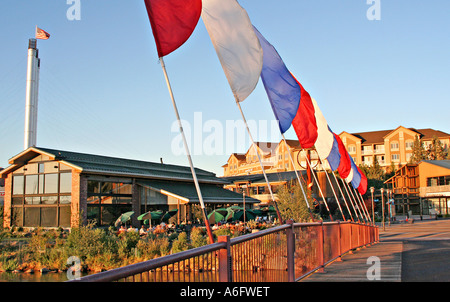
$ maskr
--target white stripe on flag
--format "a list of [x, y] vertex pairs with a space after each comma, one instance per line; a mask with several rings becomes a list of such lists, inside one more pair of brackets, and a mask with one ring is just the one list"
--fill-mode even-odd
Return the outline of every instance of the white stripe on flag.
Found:
[[251, 22], [246, 11], [234, 0], [203, 0], [202, 18], [220, 61], [223, 69], [236, 100], [240, 102], [245, 100], [252, 92], [255, 88], [258, 82], [261, 73], [263, 61], [263, 55], [261, 46], [252, 26]]
[[311, 98], [314, 107], [318, 134], [317, 139], [315, 143], [315, 147], [318, 154], [321, 160], [326, 159], [329, 155], [332, 149], [334, 138], [333, 133], [328, 129], [328, 124], [321, 111], [315, 99]]

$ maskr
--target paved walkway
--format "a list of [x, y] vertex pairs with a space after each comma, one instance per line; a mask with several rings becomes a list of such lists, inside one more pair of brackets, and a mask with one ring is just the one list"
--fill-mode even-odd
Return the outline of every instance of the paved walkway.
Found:
[[384, 231], [380, 226], [380, 242], [368, 247], [359, 249], [352, 254], [347, 254], [342, 257], [342, 261], [335, 261], [327, 266], [324, 273], [316, 272], [300, 282], [341, 282], [350, 281], [406, 282], [415, 281], [433, 282], [437, 281], [450, 282], [450, 220], [416, 220], [413, 224], [408, 223], [386, 224]]

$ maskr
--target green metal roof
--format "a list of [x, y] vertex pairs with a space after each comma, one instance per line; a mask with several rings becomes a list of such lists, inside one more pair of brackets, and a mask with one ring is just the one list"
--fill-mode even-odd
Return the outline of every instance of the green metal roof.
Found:
[[[138, 181], [137, 184], [147, 188], [159, 191], [163, 190], [171, 193], [175, 195], [189, 199], [189, 203], [199, 203], [199, 198], [194, 183], [190, 182], [176, 182], [153, 180], [147, 180], [143, 181]], [[221, 185], [207, 184], [200, 184], [200, 190], [205, 203], [243, 203], [243, 195], [223, 188]], [[245, 195], [245, 203], [260, 203], [261, 201]]]
[[[248, 181], [254, 184], [266, 184], [266, 182], [263, 174], [252, 174], [248, 175], [245, 175], [225, 177], [222, 177], [225, 181], [233, 183], [243, 181]], [[286, 172], [282, 172], [266, 173], [267, 178], [270, 183], [284, 181], [296, 180], [297, 179], [295, 171], [288, 171]], [[299, 176], [306, 175], [306, 170], [298, 171]]]
[[[32, 157], [36, 156], [36, 152], [46, 153], [54, 156], [56, 160], [63, 161], [81, 169], [82, 173], [95, 174], [102, 174], [118, 176], [124, 176], [140, 178], [163, 179], [168, 180], [189, 181], [193, 182], [193, 179], [190, 167], [186, 166], [173, 165], [129, 159], [67, 151], [38, 147], [33, 147], [24, 151], [18, 156], [23, 158], [22, 162], [27, 161]], [[196, 175], [199, 182], [204, 183], [208, 183], [223, 184], [228, 183], [224, 180], [219, 178], [213, 173], [201, 169], [195, 168]]]

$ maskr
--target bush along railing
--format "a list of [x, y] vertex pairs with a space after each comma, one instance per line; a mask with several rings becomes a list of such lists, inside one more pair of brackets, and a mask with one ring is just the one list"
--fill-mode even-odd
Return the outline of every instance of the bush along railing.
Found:
[[327, 265], [353, 250], [373, 244], [379, 241], [378, 228], [371, 225], [349, 222], [339, 222], [294, 223], [290, 220], [286, 224], [230, 239], [230, 236], [218, 236], [218, 242], [189, 250], [150, 260], [67, 281], [98, 282], [120, 281], [131, 282], [292, 282], [300, 280], [317, 271], [323, 271]]

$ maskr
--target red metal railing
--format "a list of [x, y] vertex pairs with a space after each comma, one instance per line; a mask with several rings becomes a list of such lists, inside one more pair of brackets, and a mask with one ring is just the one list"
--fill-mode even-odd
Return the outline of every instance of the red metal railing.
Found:
[[122, 281], [141, 282], [259, 282], [291, 282], [299, 280], [318, 270], [323, 270], [326, 265], [357, 248], [375, 243], [379, 240], [378, 228], [370, 225], [347, 222], [329, 222], [327, 223], [290, 223], [231, 239], [227, 236], [219, 236], [218, 242], [201, 247], [131, 265], [83, 277], [73, 281], [96, 282]]

